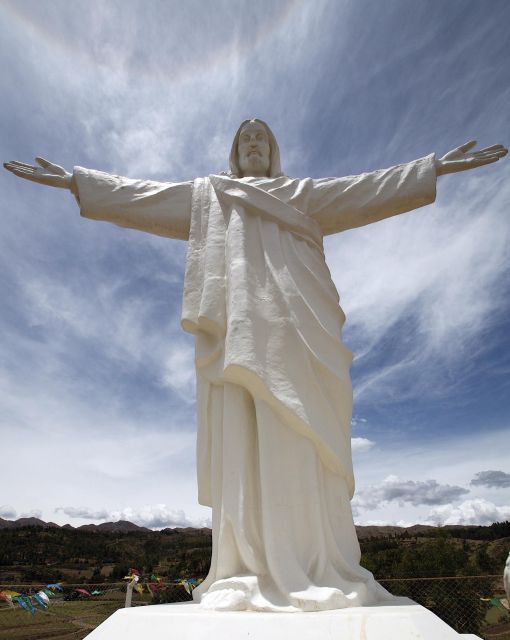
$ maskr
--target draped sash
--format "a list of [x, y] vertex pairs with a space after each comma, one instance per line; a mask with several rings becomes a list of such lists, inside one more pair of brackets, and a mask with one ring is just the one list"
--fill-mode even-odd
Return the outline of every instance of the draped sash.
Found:
[[184, 284], [183, 305], [181, 324], [185, 331], [196, 334], [198, 330], [203, 329], [218, 336], [224, 335], [226, 331], [225, 280], [225, 241], [231, 207], [237, 205], [244, 206], [246, 211], [275, 222], [313, 245], [323, 254], [322, 233], [318, 224], [311, 218], [258, 187], [223, 176], [213, 175], [208, 178], [199, 178], [194, 181], [191, 222]]

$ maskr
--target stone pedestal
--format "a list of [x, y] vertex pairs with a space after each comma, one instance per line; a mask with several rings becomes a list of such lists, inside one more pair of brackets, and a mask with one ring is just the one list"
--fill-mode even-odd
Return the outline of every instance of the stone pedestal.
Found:
[[294, 613], [226, 612], [208, 611], [193, 603], [144, 606], [119, 610], [87, 636], [87, 640], [196, 640], [202, 638], [210, 640], [379, 640], [480, 640], [476, 635], [460, 635], [427, 609], [406, 598], [399, 598], [393, 606], [362, 607], [318, 612]]

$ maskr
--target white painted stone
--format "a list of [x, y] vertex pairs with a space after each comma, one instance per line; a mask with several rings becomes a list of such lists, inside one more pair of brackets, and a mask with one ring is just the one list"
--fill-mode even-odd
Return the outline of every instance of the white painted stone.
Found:
[[87, 636], [87, 640], [190, 640], [206, 637], [210, 640], [409, 640], [480, 640], [477, 635], [460, 635], [427, 609], [405, 598], [399, 598], [398, 604], [390, 606], [358, 607], [330, 611], [290, 613], [234, 612], [208, 611], [194, 603], [160, 605], [119, 610]]

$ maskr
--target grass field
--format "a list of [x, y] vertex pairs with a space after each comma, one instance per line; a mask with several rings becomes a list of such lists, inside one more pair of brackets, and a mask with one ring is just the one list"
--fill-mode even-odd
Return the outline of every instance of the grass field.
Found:
[[46, 611], [38, 611], [33, 615], [18, 608], [14, 609], [7, 609], [3, 608], [0, 612], [0, 640], [79, 640], [83, 638], [115, 611], [124, 606], [123, 600], [82, 601], [55, 603]]

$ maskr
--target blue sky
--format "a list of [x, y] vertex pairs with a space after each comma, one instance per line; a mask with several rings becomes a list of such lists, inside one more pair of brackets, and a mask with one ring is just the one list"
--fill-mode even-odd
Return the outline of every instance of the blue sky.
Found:
[[[509, 3], [505, 0], [397, 0], [184, 2], [8, 1], [0, 2], [1, 60], [0, 145], [3, 159], [29, 161], [38, 154], [69, 168], [79, 165], [134, 177], [176, 181], [225, 170], [232, 137], [241, 120], [256, 116], [269, 122], [279, 141], [284, 171], [289, 175], [317, 177], [354, 174], [446, 151], [474, 137], [483, 146], [509, 142], [508, 109], [510, 98]], [[193, 342], [179, 325], [186, 244], [83, 219], [70, 193], [27, 183], [3, 171], [0, 175], [1, 230], [0, 235], [0, 415], [2, 488], [0, 516], [8, 518], [29, 514], [72, 525], [123, 518], [151, 527], [208, 524], [211, 513], [196, 502]], [[421, 210], [326, 239], [327, 258], [347, 316], [344, 339], [355, 355], [353, 440], [357, 490], [353, 503], [357, 523], [486, 523], [510, 518], [510, 468], [508, 451], [510, 395], [509, 211], [510, 162], [504, 160], [487, 168], [439, 178], [437, 203]]]

